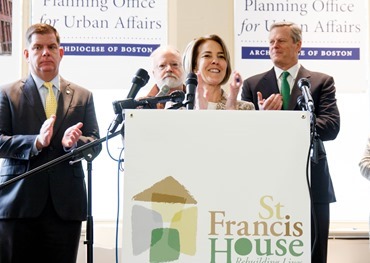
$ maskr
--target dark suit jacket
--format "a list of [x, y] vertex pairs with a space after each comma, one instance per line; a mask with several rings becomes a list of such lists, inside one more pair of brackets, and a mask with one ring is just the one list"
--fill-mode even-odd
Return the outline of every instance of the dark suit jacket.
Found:
[[[301, 110], [297, 103], [297, 98], [302, 94], [297, 85], [297, 81], [302, 78], [310, 79], [311, 85], [310, 91], [314, 102], [316, 121], [316, 130], [322, 141], [331, 140], [335, 139], [340, 129], [340, 117], [336, 102], [334, 80], [332, 77], [322, 73], [310, 71], [301, 66], [297, 75], [296, 80], [292, 89], [289, 104], [289, 110]], [[325, 150], [319, 154], [319, 162], [316, 164], [312, 162], [311, 171], [311, 186], [313, 201], [317, 203], [328, 203], [336, 201], [327, 161]], [[264, 73], [253, 76], [247, 79], [243, 83], [242, 92], [241, 96], [243, 100], [249, 101], [255, 104], [256, 109], [258, 109], [258, 104], [257, 91], [260, 91], [265, 99], [275, 93], [280, 93], [277, 82], [277, 78], [273, 68]]]
[[[66, 153], [61, 144], [62, 137], [66, 129], [80, 122], [84, 123], [82, 129], [83, 134], [78, 143], [78, 147], [99, 137], [99, 131], [95, 113], [92, 93], [85, 89], [61, 78], [60, 83], [60, 93], [53, 136], [49, 147], [45, 148], [37, 155], [33, 156], [32, 149], [37, 135], [46, 118], [42, 102], [33, 78], [29, 76], [28, 78], [2, 87], [0, 93], [0, 183], [2, 183], [63, 155]], [[40, 215], [50, 195], [56, 211], [61, 218], [68, 220], [85, 220], [87, 213], [87, 202], [83, 168], [81, 162], [70, 165], [68, 160], [43, 171], [9, 185], [0, 191], [0, 218], [31, 218]], [[98, 146], [94, 149], [98, 153], [102, 147]]]

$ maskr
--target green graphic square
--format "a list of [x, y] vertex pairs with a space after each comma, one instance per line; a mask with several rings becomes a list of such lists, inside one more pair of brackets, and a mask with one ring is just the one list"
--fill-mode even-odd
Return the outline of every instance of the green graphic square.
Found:
[[151, 238], [150, 261], [152, 263], [168, 262], [178, 260], [180, 253], [180, 239], [178, 230], [169, 228], [156, 228], [158, 229], [153, 229]]

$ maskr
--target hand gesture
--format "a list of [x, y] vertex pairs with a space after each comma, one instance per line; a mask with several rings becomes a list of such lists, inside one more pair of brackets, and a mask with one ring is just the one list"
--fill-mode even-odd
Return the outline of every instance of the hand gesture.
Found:
[[77, 144], [77, 142], [82, 134], [82, 131], [79, 129], [81, 129], [83, 125], [84, 124], [80, 122], [70, 127], [66, 130], [62, 139], [62, 143], [63, 147], [68, 148], [70, 148]]
[[283, 102], [281, 94], [278, 94], [280, 93], [270, 95], [267, 99], [263, 99], [262, 94], [261, 92], [257, 92], [259, 110], [281, 110], [282, 108]]
[[53, 129], [56, 118], [55, 114], [54, 116], [53, 114], [51, 117], [44, 122], [40, 129], [39, 135], [37, 136], [36, 143], [36, 148], [40, 151], [41, 149], [46, 147], [49, 146], [51, 139], [53, 135]]
[[232, 80], [230, 84], [229, 97], [228, 95], [227, 101], [225, 106], [227, 110], [233, 110], [237, 109], [237, 97], [239, 93], [241, 85], [242, 85], [242, 78], [240, 74], [236, 71], [234, 71], [232, 75]]

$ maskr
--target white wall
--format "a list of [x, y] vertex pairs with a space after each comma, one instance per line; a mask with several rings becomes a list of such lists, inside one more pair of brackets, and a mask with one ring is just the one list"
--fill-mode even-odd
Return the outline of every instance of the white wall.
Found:
[[370, 182], [361, 176], [358, 164], [363, 153], [367, 142], [367, 137], [369, 134], [369, 96], [367, 92], [365, 93], [341, 93], [337, 94], [339, 108], [341, 116], [341, 130], [336, 140], [324, 143], [328, 154], [329, 167], [331, 174], [337, 199], [336, 203], [331, 204], [331, 221], [368, 221], [370, 204]]

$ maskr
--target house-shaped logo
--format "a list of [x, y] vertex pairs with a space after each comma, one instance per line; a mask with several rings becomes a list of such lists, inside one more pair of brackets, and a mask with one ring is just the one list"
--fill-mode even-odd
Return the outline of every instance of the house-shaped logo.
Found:
[[177, 181], [173, 177], [169, 176], [134, 196], [133, 199], [134, 204], [132, 208], [132, 234], [133, 256], [140, 255], [147, 252], [149, 256], [149, 262], [153, 263], [170, 262], [179, 260], [182, 253], [193, 257], [196, 252], [196, 238], [198, 210], [196, 206], [197, 202], [191, 195], [186, 188]]

